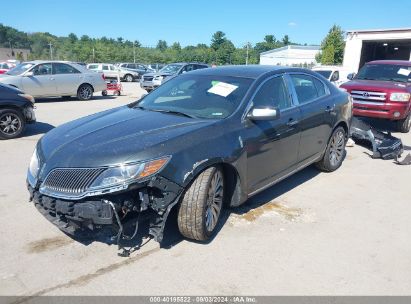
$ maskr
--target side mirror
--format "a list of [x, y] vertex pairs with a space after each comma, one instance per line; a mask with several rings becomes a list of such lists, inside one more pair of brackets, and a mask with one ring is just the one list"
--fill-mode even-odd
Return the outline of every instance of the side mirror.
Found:
[[280, 111], [276, 108], [270, 107], [267, 107], [263, 108], [252, 108], [248, 114], [247, 113], [247, 117], [251, 120], [274, 120], [279, 118], [280, 116]]
[[347, 75], [347, 79], [350, 80], [354, 79], [354, 78], [356, 74], [355, 73], [351, 73]]
[[35, 74], [31, 71], [27, 72], [23, 75], [26, 77], [33, 77], [34, 75]]

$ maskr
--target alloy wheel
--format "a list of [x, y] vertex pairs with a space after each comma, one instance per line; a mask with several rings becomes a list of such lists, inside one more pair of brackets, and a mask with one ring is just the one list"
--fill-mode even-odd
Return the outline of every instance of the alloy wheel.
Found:
[[10, 136], [12, 136], [19, 132], [20, 129], [22, 125], [20, 118], [15, 114], [13, 113], [4, 113], [0, 118], [0, 131], [4, 134]]
[[205, 222], [206, 228], [208, 232], [212, 232], [216, 226], [221, 212], [223, 203], [224, 187], [223, 175], [220, 171], [216, 171], [211, 180], [208, 192], [206, 212], [205, 215]]
[[331, 140], [330, 144], [330, 148], [329, 159], [332, 166], [337, 166], [342, 160], [344, 156], [345, 140], [345, 134], [341, 131], [337, 131], [334, 135]]
[[91, 88], [87, 86], [84, 86], [80, 88], [80, 90], [79, 94], [82, 99], [87, 100], [91, 98], [92, 94], [92, 90]]

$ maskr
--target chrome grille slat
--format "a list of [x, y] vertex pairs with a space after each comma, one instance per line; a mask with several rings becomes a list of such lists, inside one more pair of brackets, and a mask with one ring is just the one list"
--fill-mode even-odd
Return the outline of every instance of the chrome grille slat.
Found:
[[55, 169], [49, 173], [42, 185], [42, 189], [46, 191], [54, 192], [58, 192], [64, 194], [78, 194], [83, 193], [88, 190], [92, 183], [106, 168], [76, 168], [74, 169], [68, 168], [66, 169]]
[[351, 95], [353, 98], [354, 102], [359, 102], [363, 101], [370, 102], [378, 104], [382, 104], [386, 101], [387, 93], [383, 92], [365, 91], [357, 90], [353, 90], [352, 92], [351, 90]]

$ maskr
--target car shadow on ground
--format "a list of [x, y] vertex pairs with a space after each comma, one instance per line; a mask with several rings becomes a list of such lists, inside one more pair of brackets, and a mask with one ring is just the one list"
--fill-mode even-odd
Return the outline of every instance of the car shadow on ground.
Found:
[[21, 137], [25, 137], [37, 135], [46, 133], [56, 127], [52, 125], [47, 123], [41, 122], [35, 122], [37, 123], [27, 125], [25, 130]]
[[397, 125], [395, 121], [386, 120], [382, 119], [376, 119], [365, 117], [355, 117], [358, 119], [368, 124], [375, 129], [379, 131], [386, 132], [390, 132], [395, 133], [393, 132], [398, 132]]
[[109, 95], [105, 96], [97, 95], [98, 96], [93, 96], [93, 98], [91, 100], [87, 101], [81, 101], [79, 100], [75, 97], [64, 97], [52, 98], [54, 97], [46, 98], [41, 98], [35, 99], [36, 104], [39, 103], [44, 103], [63, 102], [71, 102], [75, 101], [86, 102], [97, 100], [105, 100], [116, 99], [117, 96]]
[[[212, 242], [226, 223], [231, 214], [243, 215], [272, 201], [276, 198], [284, 194], [317, 176], [321, 172], [313, 166], [310, 166], [293, 175], [273, 186], [263, 191], [246, 202], [240, 207], [225, 209], [221, 219], [212, 238], [206, 242], [192, 242], [202, 245], [206, 245]], [[170, 249], [184, 240], [184, 237], [180, 234], [177, 221], [178, 207], [176, 206], [171, 210], [166, 223], [162, 242], [160, 243], [160, 247], [164, 249]], [[127, 249], [125, 257], [143, 247], [153, 239], [149, 237], [149, 221], [141, 220], [139, 223], [138, 232], [132, 240], [121, 240], [121, 245]], [[100, 242], [112, 245], [117, 245], [115, 236], [116, 234], [115, 230], [107, 229], [94, 234], [76, 236], [68, 235], [73, 239], [87, 246], [94, 242]], [[129, 236], [132, 236], [135, 230], [135, 220], [130, 220], [124, 224], [124, 233]], [[119, 250], [119, 254], [124, 253], [124, 251]]]

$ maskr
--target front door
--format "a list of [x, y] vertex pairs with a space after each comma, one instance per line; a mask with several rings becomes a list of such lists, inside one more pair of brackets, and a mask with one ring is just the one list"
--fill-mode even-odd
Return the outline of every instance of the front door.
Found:
[[82, 81], [82, 74], [76, 69], [70, 65], [63, 63], [53, 63], [53, 72], [55, 80], [56, 86], [57, 94], [64, 96], [65, 95], [75, 95]]
[[293, 106], [291, 98], [285, 82], [283, 76], [275, 76], [265, 81], [260, 87], [252, 99], [253, 107], [276, 107], [280, 113], [279, 119], [271, 120], [252, 121], [247, 119], [245, 122], [246, 133], [247, 169], [247, 174], [248, 192], [251, 193], [260, 189], [289, 172], [297, 162], [300, 137], [300, 130], [299, 126], [300, 112], [298, 108]]
[[52, 73], [52, 63], [46, 63], [42, 64], [38, 64], [29, 71], [34, 73], [32, 76], [22, 77], [22, 90], [28, 94], [32, 95], [36, 97], [47, 96], [56, 96], [56, 87], [54, 75]]

